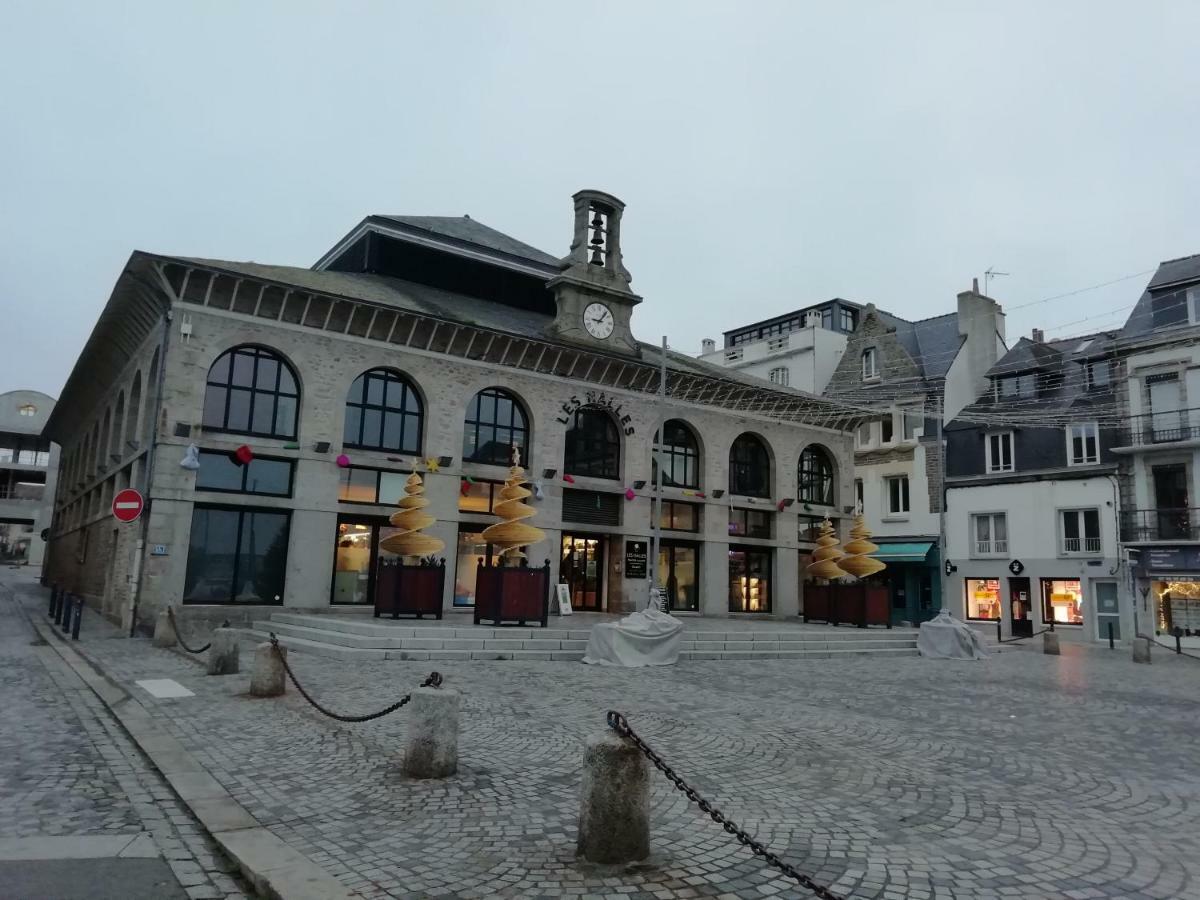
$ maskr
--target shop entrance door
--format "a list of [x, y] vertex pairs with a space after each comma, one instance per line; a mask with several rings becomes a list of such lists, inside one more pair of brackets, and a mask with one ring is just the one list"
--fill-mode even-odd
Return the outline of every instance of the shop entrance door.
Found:
[[1030, 617], [1030, 578], [1009, 578], [1010, 596], [1010, 613], [1011, 633], [1013, 637], [1032, 636], [1033, 632], [1033, 623]]
[[605, 564], [607, 552], [607, 536], [562, 534], [562, 559], [560, 567], [560, 582], [569, 586], [572, 607], [577, 610], [588, 611], [601, 611], [603, 607], [603, 595]]

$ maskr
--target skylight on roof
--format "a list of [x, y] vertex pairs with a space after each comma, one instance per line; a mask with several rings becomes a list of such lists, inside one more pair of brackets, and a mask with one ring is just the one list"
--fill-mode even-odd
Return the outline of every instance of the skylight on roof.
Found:
[[1093, 339], [1089, 339], [1082, 342], [1075, 348], [1073, 352], [1078, 353], [1083, 351], [1093, 343]]

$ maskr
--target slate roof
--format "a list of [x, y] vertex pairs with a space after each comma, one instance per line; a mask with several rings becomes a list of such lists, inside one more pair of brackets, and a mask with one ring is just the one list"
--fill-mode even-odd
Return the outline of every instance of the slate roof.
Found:
[[897, 339], [913, 359], [925, 378], [945, 377], [964, 339], [959, 333], [957, 312], [912, 322], [885, 314], [888, 318], [895, 320]]
[[[1189, 256], [1161, 262], [1127, 320], [1121, 332], [1122, 340], [1141, 338], [1150, 334], [1156, 330], [1153, 321], [1153, 301], [1178, 290], [1178, 299], [1165, 302], [1187, 303], [1187, 298], [1183, 288], [1200, 281], [1200, 253]], [[1174, 327], [1178, 328], [1187, 327], [1187, 322]]]
[[1033, 423], [1046, 414], [1060, 414], [1069, 410], [1082, 410], [1095, 407], [1111, 412], [1113, 400], [1111, 390], [1087, 390], [1083, 366], [1088, 360], [1110, 355], [1120, 332], [1107, 331], [1062, 340], [1038, 342], [1022, 337], [987, 373], [989, 377], [1043, 371], [1049, 375], [1049, 390], [1037, 397], [995, 398], [990, 385], [986, 392], [961, 411], [955, 419], [945, 425], [947, 431], [980, 427], [972, 418], [980, 414], [995, 414], [1010, 406]]
[[471, 244], [545, 265], [557, 266], [559, 259], [465, 215], [460, 217], [438, 216], [376, 215], [370, 218], [398, 224], [423, 231], [464, 244]]

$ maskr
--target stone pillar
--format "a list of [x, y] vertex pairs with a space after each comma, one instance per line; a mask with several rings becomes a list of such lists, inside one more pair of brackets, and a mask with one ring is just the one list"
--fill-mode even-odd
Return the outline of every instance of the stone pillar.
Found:
[[222, 627], [215, 630], [212, 637], [207, 662], [207, 674], [216, 675], [237, 674], [240, 670], [240, 650], [238, 635], [231, 629]]
[[154, 646], [164, 648], [174, 647], [177, 642], [177, 634], [168, 609], [164, 608], [157, 614], [154, 633], [152, 641]]
[[449, 777], [457, 772], [460, 697], [457, 691], [442, 688], [420, 687], [413, 691], [411, 700], [406, 711], [409, 722], [407, 746], [403, 766], [403, 773], [410, 777], [424, 779]]
[[610, 731], [590, 737], [585, 746], [581, 804], [578, 833], [577, 854], [595, 864], [621, 864], [645, 859], [649, 854], [649, 772], [645, 758], [635, 745]]
[[277, 654], [270, 642], [258, 644], [255, 651], [254, 664], [250, 686], [250, 695], [258, 697], [272, 697], [284, 694], [286, 687], [286, 673], [280, 656], [286, 659], [288, 649], [280, 644]]
[[1060, 640], [1059, 635], [1055, 632], [1047, 632], [1042, 635], [1043, 639], [1043, 653], [1046, 655], [1061, 655], [1060, 648]]
[[1134, 663], [1140, 663], [1151, 664], [1151, 643], [1149, 638], [1141, 637], [1135, 637], [1132, 641], [1132, 657]]

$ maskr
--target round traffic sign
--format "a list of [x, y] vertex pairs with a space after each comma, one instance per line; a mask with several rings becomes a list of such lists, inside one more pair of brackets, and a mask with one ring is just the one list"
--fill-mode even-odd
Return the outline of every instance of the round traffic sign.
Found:
[[125, 489], [115, 494], [112, 505], [112, 513], [117, 520], [128, 523], [137, 519], [142, 513], [144, 506], [143, 496], [136, 489]]

